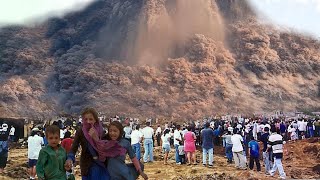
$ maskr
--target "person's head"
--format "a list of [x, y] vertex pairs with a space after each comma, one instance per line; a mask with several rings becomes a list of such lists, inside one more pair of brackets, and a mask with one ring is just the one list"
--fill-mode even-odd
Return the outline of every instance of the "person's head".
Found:
[[209, 128], [210, 127], [210, 123], [208, 122], [206, 123], [205, 124], [205, 128]]
[[82, 112], [81, 114], [83, 121], [84, 121], [89, 124], [94, 125], [94, 123], [98, 122], [99, 121], [98, 116], [98, 115], [97, 111], [93, 108], [87, 107], [89, 108], [85, 108]]
[[171, 131], [169, 129], [165, 129], [164, 134], [165, 135], [169, 133]]
[[233, 129], [233, 134], [238, 134], [238, 129], [236, 128]]
[[38, 131], [34, 130], [32, 130], [30, 134], [30, 136], [34, 136], [34, 135], [38, 134]]
[[140, 124], [136, 125], [136, 130], [139, 130], [140, 129], [140, 125], [138, 125]]
[[114, 121], [112, 122], [111, 122], [108, 128], [108, 133], [107, 135], [108, 139], [113, 140], [120, 140], [122, 137], [124, 133], [124, 128], [120, 122], [118, 121]]
[[192, 130], [192, 127], [191, 126], [187, 126], [187, 130], [190, 131]]
[[148, 121], [146, 122], [146, 126], [150, 126], [151, 123]]
[[47, 139], [48, 143], [48, 145], [55, 149], [56, 148], [57, 148], [60, 142], [60, 131], [59, 127], [55, 125], [50, 125], [52, 126], [48, 126], [45, 131], [45, 135]]
[[269, 132], [269, 127], [265, 127], [264, 130], [264, 132]]
[[69, 131], [65, 132], [64, 139], [66, 138], [70, 138], [71, 137], [71, 133], [72, 132]]
[[181, 126], [180, 125], [176, 125], [176, 129], [179, 130], [180, 130]]

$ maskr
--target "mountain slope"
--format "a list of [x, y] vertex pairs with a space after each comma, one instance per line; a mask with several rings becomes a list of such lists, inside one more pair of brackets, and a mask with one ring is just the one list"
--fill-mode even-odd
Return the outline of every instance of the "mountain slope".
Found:
[[140, 117], [153, 116], [178, 119], [185, 118], [197, 118], [216, 113], [247, 113], [278, 110], [315, 109], [320, 108], [320, 85], [319, 81], [320, 63], [320, 44], [318, 40], [298, 34], [281, 31], [271, 26], [259, 23], [255, 17], [256, 13], [246, 1], [234, 0], [183, 0], [138, 0], [134, 1], [124, 0], [106, 0], [95, 2], [82, 12], [72, 13], [61, 19], [52, 19], [42, 25], [32, 28], [10, 27], [0, 30], [0, 86], [0, 108], [6, 115], [35, 116], [45, 116], [61, 112], [78, 113], [84, 106], [93, 106], [110, 115], [121, 114]]

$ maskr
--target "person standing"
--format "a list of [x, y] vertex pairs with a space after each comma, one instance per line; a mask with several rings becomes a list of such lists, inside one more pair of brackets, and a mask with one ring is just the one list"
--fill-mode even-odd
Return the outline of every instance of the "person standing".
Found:
[[232, 163], [232, 157], [233, 159], [232, 150], [232, 143], [231, 139], [232, 135], [231, 136], [231, 131], [228, 130], [226, 135], [225, 133], [222, 137], [224, 138], [225, 146], [225, 151], [227, 159], [227, 163]]
[[132, 129], [129, 122], [126, 122], [125, 126], [126, 125], [123, 130], [124, 130], [125, 135], [125, 139], [127, 139], [131, 144], [131, 139]]
[[140, 131], [140, 125], [138, 124], [133, 132], [132, 131], [131, 138], [131, 144], [132, 148], [135, 153], [138, 160], [140, 161], [141, 157], [141, 142], [143, 135]]
[[254, 136], [250, 136], [249, 139], [251, 139], [249, 143], [248, 144], [249, 149], [250, 149], [249, 153], [250, 157], [249, 167], [252, 171], [254, 164], [255, 161], [257, 167], [257, 171], [260, 172], [261, 170], [261, 168], [259, 160], [260, 153], [259, 152], [260, 150], [258, 142], [252, 137]]
[[0, 126], [0, 174], [2, 174], [5, 167], [6, 167], [8, 155], [9, 148], [8, 147], [8, 139], [9, 133], [7, 127], [9, 127], [5, 123]]
[[[153, 138], [154, 132], [153, 128], [150, 127], [150, 122], [146, 122], [146, 126], [142, 131], [144, 143], [144, 146], [145, 150], [143, 159], [145, 163], [149, 162], [153, 162]], [[149, 156], [149, 161], [148, 159]]]
[[282, 161], [281, 161], [283, 157], [283, 144], [285, 144], [284, 140], [283, 142], [283, 138], [279, 133], [278, 135], [275, 128], [271, 128], [271, 135], [269, 136], [268, 143], [268, 149], [272, 149], [274, 159], [274, 163], [272, 168], [269, 172], [270, 175], [273, 176], [277, 169], [279, 172], [281, 180], [286, 178], [286, 175], [283, 168]]
[[203, 159], [203, 166], [206, 166], [207, 164], [207, 153], [209, 157], [208, 165], [209, 163], [208, 167], [213, 167], [213, 143], [214, 131], [210, 128], [210, 124], [208, 121], [205, 125], [205, 130], [204, 128], [201, 132], [202, 145], [203, 155], [202, 161]]
[[198, 164], [196, 162], [196, 147], [195, 145], [196, 137], [194, 133], [194, 132], [191, 131], [191, 126], [188, 126], [187, 129], [188, 130], [184, 135], [184, 152], [187, 153], [188, 163], [188, 165], [191, 165], [191, 161], [192, 159], [192, 164], [194, 165]]
[[156, 134], [157, 146], [160, 146], [161, 141], [160, 143], [161, 139], [161, 131], [162, 133], [161, 127], [159, 124], [156, 130]]
[[162, 148], [165, 154], [164, 159], [164, 164], [166, 165], [168, 164], [167, 159], [168, 161], [168, 155], [170, 151], [170, 142], [169, 142], [171, 137], [169, 133], [171, 131], [168, 129], [166, 129], [161, 137], [162, 143]]
[[264, 132], [261, 137], [261, 140], [263, 144], [263, 151], [262, 149], [263, 154], [263, 158], [265, 169], [265, 174], [269, 174], [268, 173], [271, 169], [272, 165], [271, 167], [271, 153], [270, 148], [267, 152], [268, 139], [270, 134], [269, 133], [269, 129], [270, 128], [266, 127], [264, 128]]
[[176, 127], [176, 131], [175, 129], [173, 137], [174, 139], [175, 155], [176, 164], [180, 164], [179, 165], [181, 164], [181, 159], [180, 159], [178, 147], [179, 147], [181, 140], [182, 142], [182, 137], [180, 129], [180, 125], [177, 125]]
[[15, 140], [15, 128], [12, 124], [9, 134], [9, 137], [11, 142], [14, 142]]
[[246, 169], [246, 161], [245, 157], [243, 153], [243, 138], [240, 134], [240, 130], [239, 132], [237, 128], [235, 128], [233, 133], [234, 133], [231, 138], [232, 144], [233, 144], [232, 148], [233, 156], [235, 164], [235, 167], [241, 169]]
[[36, 166], [39, 155], [39, 153], [41, 149], [44, 144], [43, 138], [38, 135], [39, 131], [38, 128], [34, 128], [31, 133], [31, 134], [28, 139], [28, 163], [30, 180], [31, 180], [35, 179], [36, 173]]

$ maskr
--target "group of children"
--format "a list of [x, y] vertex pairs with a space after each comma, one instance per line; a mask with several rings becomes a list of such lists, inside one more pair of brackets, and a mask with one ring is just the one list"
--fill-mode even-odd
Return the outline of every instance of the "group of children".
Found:
[[[83, 123], [82, 128], [77, 131], [71, 146], [66, 149], [60, 144], [60, 128], [54, 124], [45, 128], [45, 134], [48, 144], [40, 150], [38, 157], [33, 159], [29, 156], [30, 175], [30, 179], [34, 179], [35, 171], [39, 179], [54, 180], [58, 180], [75, 179], [71, 172], [75, 159], [75, 155], [80, 144], [82, 147], [80, 161], [81, 176], [83, 180], [90, 179], [126, 179], [131, 180], [136, 179], [140, 174], [144, 179], [148, 179], [148, 177], [143, 171], [143, 166], [137, 158], [129, 141], [123, 138], [124, 133], [122, 124], [116, 121], [111, 123], [108, 128], [108, 132], [105, 136], [102, 126], [102, 123], [99, 121], [97, 113], [93, 108], [86, 108], [82, 114]], [[128, 154], [133, 163], [134, 164], [126, 164], [125, 161], [126, 154]], [[43, 141], [39, 139], [38, 144], [42, 145]], [[35, 144], [29, 144], [33, 146]]]

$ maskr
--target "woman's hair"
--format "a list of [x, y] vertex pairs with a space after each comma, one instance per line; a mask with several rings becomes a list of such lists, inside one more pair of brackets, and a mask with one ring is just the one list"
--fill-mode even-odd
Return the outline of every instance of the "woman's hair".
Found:
[[54, 125], [51, 125], [47, 127], [45, 131], [45, 135], [47, 136], [49, 134], [59, 134], [60, 137], [60, 128], [58, 126]]
[[[115, 126], [120, 132], [119, 136], [117, 140], [119, 140], [123, 137], [124, 133], [124, 128], [122, 124], [118, 121], [115, 121], [111, 122], [108, 128], [108, 132], [109, 132], [111, 131], [109, 130], [111, 126]], [[107, 135], [107, 139], [111, 140], [109, 139], [111, 139], [109, 135], [109, 133]]]
[[169, 129], [165, 129], [164, 134], [163, 132], [164, 136], [170, 132], [170, 130]]
[[39, 132], [35, 131], [31, 131], [30, 137], [31, 136], [33, 136], [37, 134]]
[[192, 127], [191, 126], [187, 126], [187, 130], [190, 131], [192, 130]]
[[88, 107], [84, 109], [81, 113], [82, 118], [85, 114], [92, 114], [97, 123], [99, 120], [97, 111], [93, 108], [89, 107]]

